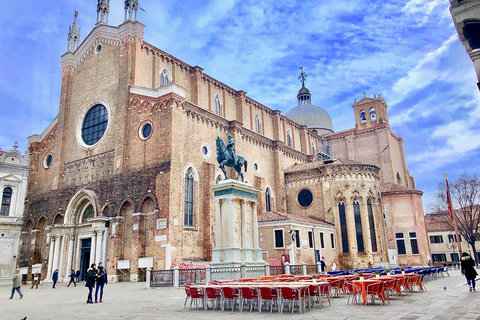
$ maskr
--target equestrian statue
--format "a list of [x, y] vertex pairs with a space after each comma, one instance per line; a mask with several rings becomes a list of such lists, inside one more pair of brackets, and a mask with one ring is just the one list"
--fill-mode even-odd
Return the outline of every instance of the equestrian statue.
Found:
[[244, 181], [244, 177], [241, 171], [243, 165], [245, 168], [245, 173], [247, 170], [247, 162], [242, 155], [235, 153], [234, 146], [235, 142], [232, 136], [228, 133], [228, 141], [226, 147], [223, 140], [219, 137], [216, 138], [217, 158], [219, 165], [225, 176], [225, 179], [227, 179], [227, 173], [224, 166], [232, 167], [236, 170], [237, 174], [236, 181], [240, 175], [243, 183]]

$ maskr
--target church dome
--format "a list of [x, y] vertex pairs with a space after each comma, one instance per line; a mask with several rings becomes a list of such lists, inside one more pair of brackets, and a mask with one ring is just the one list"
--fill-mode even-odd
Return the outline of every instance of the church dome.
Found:
[[329, 130], [333, 132], [332, 120], [330, 116], [323, 108], [310, 104], [300, 105], [291, 109], [286, 113], [286, 117], [298, 123], [299, 124], [307, 126], [310, 129], [325, 129]]

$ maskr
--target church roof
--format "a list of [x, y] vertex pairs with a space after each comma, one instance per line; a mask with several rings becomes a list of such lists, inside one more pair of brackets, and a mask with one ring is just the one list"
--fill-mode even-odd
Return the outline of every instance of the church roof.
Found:
[[448, 213], [444, 212], [437, 212], [439, 213], [434, 213], [426, 214], [425, 216], [425, 220], [427, 232], [452, 231], [454, 230], [447, 222], [448, 217]]
[[387, 182], [389, 183], [383, 183], [381, 186], [381, 192], [384, 193], [394, 193], [398, 194], [407, 193], [418, 193], [423, 194], [423, 192], [419, 190], [412, 188], [407, 187], [391, 182]]
[[334, 227], [334, 224], [329, 223], [325, 221], [315, 217], [308, 217], [304, 216], [281, 213], [271, 211], [265, 213], [258, 216], [258, 222], [284, 221], [292, 221], [308, 223], [321, 225], [325, 226]]
[[338, 158], [336, 159], [331, 159], [331, 162], [327, 160], [328, 161], [317, 161], [305, 163], [296, 163], [284, 170], [285, 173], [290, 173], [303, 171], [310, 170], [323, 167], [339, 165], [357, 165], [364, 164], [353, 160]]
[[331, 118], [329, 114], [322, 108], [311, 104], [305, 105], [299, 105], [293, 108], [286, 113], [285, 116], [294, 121], [309, 128], [327, 129], [333, 131], [333, 127]]

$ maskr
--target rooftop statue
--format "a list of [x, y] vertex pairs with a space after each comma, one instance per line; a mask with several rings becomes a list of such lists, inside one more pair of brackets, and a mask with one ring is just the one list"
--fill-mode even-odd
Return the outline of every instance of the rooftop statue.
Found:
[[223, 140], [219, 137], [216, 138], [217, 158], [219, 165], [225, 176], [225, 179], [228, 179], [226, 171], [224, 167], [232, 167], [236, 170], [237, 174], [236, 180], [240, 177], [242, 178], [242, 182], [244, 182], [244, 177], [241, 171], [243, 165], [245, 168], [245, 173], [247, 170], [247, 162], [242, 155], [235, 153], [234, 146], [235, 142], [232, 136], [229, 133], [226, 147]]

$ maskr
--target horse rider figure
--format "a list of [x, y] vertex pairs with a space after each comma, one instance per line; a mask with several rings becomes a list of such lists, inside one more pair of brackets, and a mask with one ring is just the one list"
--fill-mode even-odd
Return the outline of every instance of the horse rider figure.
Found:
[[228, 135], [228, 141], [226, 146], [227, 150], [230, 155], [233, 162], [235, 167], [237, 163], [236, 162], [235, 151], [234, 146], [235, 142], [233, 138], [229, 133]]

